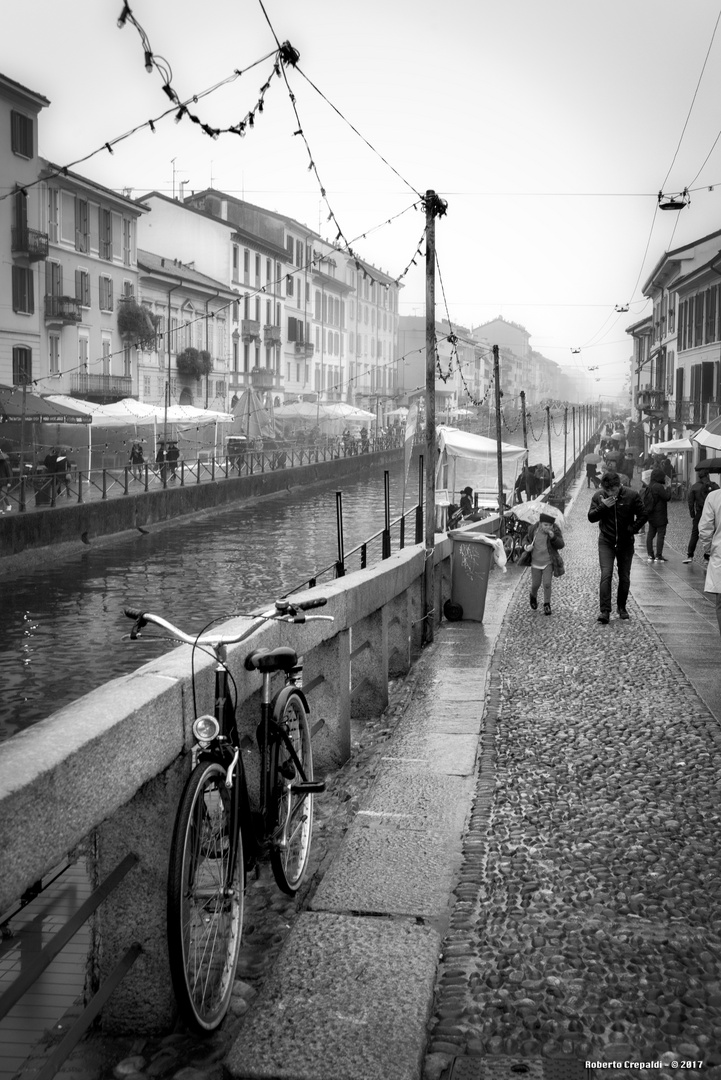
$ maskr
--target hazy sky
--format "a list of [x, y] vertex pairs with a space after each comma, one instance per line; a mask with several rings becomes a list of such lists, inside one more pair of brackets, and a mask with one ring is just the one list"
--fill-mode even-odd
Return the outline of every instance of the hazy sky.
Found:
[[[604, 0], [360, 0], [264, 0], [267, 19], [258, 0], [137, 0], [129, 5], [153, 48], [172, 67], [172, 84], [183, 101], [242, 70], [243, 75], [189, 107], [212, 127], [229, 127], [253, 108], [272, 69], [272, 57], [249, 69], [286, 39], [300, 52], [299, 70], [287, 70], [300, 121], [328, 199], [323, 201], [284, 81], [274, 76], [252, 131], [211, 139], [186, 117], [177, 124], [172, 114], [119, 143], [73, 168], [115, 189], [132, 188], [134, 197], [154, 188], [170, 194], [185, 180], [187, 192], [212, 185], [290, 215], [335, 239], [328, 203], [359, 254], [396, 277], [409, 264], [423, 235], [424, 216], [413, 204], [429, 188], [448, 201], [448, 215], [437, 221], [438, 315], [474, 327], [499, 315], [526, 326], [533, 347], [563, 365], [598, 366], [598, 393], [620, 389], [632, 345], [624, 329], [650, 311], [640, 289], [663, 252], [721, 227], [721, 97], [721, 0]], [[51, 99], [40, 120], [40, 153], [59, 164], [70, 164], [169, 108], [158, 72], [145, 73], [142, 40], [133, 25], [117, 28], [123, 0], [27, 0], [4, 8], [0, 71]], [[420, 257], [403, 282], [401, 314], [423, 314], [425, 301], [424, 262]], [[657, 193], [678, 191], [691, 188], [691, 205], [680, 213], [657, 212]], [[615, 314], [614, 307], [630, 303], [629, 313]]]

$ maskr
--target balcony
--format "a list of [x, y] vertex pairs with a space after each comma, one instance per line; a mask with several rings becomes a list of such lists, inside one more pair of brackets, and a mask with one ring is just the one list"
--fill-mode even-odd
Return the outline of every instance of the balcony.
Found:
[[281, 327], [276, 325], [264, 325], [263, 330], [264, 344], [268, 346], [281, 345]]
[[132, 377], [128, 376], [78, 373], [73, 376], [71, 387], [71, 396], [102, 404], [108, 404], [132, 396]]
[[243, 319], [241, 322], [241, 337], [244, 342], [250, 342], [256, 340], [260, 341], [260, 322], [257, 320]]
[[638, 392], [637, 399], [637, 408], [648, 416], [663, 416], [667, 403], [663, 389], [647, 388]]
[[81, 300], [73, 297], [50, 294], [45, 296], [45, 319], [47, 323], [61, 325], [74, 324], [80, 322], [82, 318]]
[[273, 369], [260, 367], [258, 368], [253, 368], [250, 373], [251, 383], [254, 389], [263, 391], [272, 389], [280, 383], [278, 377]]
[[13, 253], [26, 255], [30, 261], [44, 260], [48, 256], [49, 242], [48, 234], [26, 227], [12, 229], [11, 249]]
[[314, 354], [314, 345], [310, 342], [300, 342], [296, 341], [294, 344], [296, 355], [301, 355], [307, 357], [312, 357]]

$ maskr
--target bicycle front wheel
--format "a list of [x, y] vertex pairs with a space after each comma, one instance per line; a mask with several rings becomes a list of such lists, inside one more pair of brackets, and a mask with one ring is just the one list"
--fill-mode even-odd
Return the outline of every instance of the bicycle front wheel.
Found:
[[503, 539], [503, 546], [507, 561], [512, 561], [515, 545], [515, 540], [514, 535], [506, 534]]
[[[304, 877], [309, 859], [312, 833], [313, 793], [294, 790], [294, 784], [313, 781], [313, 768], [310, 727], [306, 710], [299, 694], [292, 692], [285, 702], [280, 716], [275, 721], [287, 737], [288, 743], [278, 738], [272, 742], [270, 755], [271, 809], [273, 832], [271, 851], [271, 865], [276, 882], [281, 890], [292, 896], [296, 893]], [[292, 755], [288, 744], [294, 749]]]
[[234, 794], [225, 787], [226, 770], [219, 762], [201, 762], [191, 774], [182, 797], [175, 823], [169, 868], [167, 916], [169, 955], [172, 980], [178, 1007], [185, 1021], [201, 1032], [212, 1032], [220, 1024], [229, 1007], [241, 941], [244, 899], [244, 872], [242, 840]]

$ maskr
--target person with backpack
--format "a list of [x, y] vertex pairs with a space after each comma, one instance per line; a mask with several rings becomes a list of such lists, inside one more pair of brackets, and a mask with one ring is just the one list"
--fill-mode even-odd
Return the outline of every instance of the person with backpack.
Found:
[[[670, 484], [666, 484], [666, 474], [663, 467], [657, 466], [652, 470], [648, 484], [642, 492], [642, 501], [647, 518], [648, 526], [646, 537], [647, 561], [651, 563], [668, 561], [663, 555], [664, 542], [668, 521], [668, 503], [671, 498], [672, 490]], [[654, 538], [656, 542], [656, 548], [654, 554]]]
[[600, 490], [593, 494], [588, 512], [588, 520], [599, 524], [599, 535], [598, 546], [601, 575], [599, 590], [600, 612], [597, 621], [602, 624], [609, 624], [612, 602], [612, 581], [615, 562], [618, 572], [617, 609], [620, 620], [626, 620], [630, 618], [626, 605], [630, 589], [630, 574], [634, 553], [634, 537], [646, 523], [646, 515], [639, 492], [622, 485], [619, 475], [614, 472], [608, 472], [602, 477]]
[[697, 468], [698, 479], [691, 487], [688, 494], [688, 506], [692, 522], [692, 530], [687, 549], [687, 555], [682, 562], [687, 563], [692, 562], [699, 537], [699, 524], [707, 495], [712, 491], [718, 489], [718, 485], [710, 480], [709, 471], [700, 464]]

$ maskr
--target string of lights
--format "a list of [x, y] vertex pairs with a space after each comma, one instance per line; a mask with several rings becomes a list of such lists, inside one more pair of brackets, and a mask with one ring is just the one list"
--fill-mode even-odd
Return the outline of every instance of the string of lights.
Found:
[[[299, 55], [287, 42], [264, 58], [275, 56], [272, 72], [261, 88], [259, 97], [254, 107], [247, 112], [237, 123], [224, 128], [214, 127], [202, 120], [200, 116], [189, 108], [189, 101], [182, 101], [172, 84], [173, 76], [171, 67], [167, 60], [153, 51], [148, 37], [126, 0], [117, 24], [122, 29], [127, 22], [135, 27], [140, 37], [144, 53], [145, 70], [152, 74], [154, 67], [161, 76], [163, 91], [177, 109], [175, 119], [178, 123], [186, 116], [202, 130], [209, 137], [216, 139], [222, 134], [234, 134], [243, 137], [248, 129], [254, 127], [256, 114], [262, 114], [264, 108], [265, 96], [271, 84], [272, 76], [280, 77], [282, 64], [295, 64]], [[240, 77], [243, 72], [236, 70], [233, 75], [219, 83], [206, 94]], [[194, 95], [191, 100], [196, 105], [202, 95]]]

